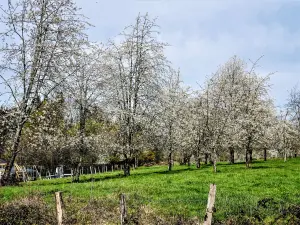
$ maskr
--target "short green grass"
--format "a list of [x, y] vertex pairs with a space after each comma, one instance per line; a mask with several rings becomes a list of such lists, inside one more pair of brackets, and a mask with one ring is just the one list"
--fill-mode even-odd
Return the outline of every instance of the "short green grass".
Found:
[[125, 193], [129, 199], [135, 199], [141, 203], [147, 205], [162, 215], [183, 215], [187, 217], [204, 216], [210, 183], [215, 183], [217, 187], [216, 207], [217, 211], [215, 215], [218, 219], [223, 219], [238, 212], [242, 209], [251, 213], [251, 210], [256, 207], [258, 201], [264, 198], [270, 197], [282, 202], [294, 204], [300, 204], [300, 158], [293, 158], [284, 163], [282, 160], [256, 161], [252, 164], [252, 168], [246, 169], [244, 164], [240, 163], [232, 165], [225, 163], [218, 164], [218, 173], [214, 174], [210, 165], [205, 165], [198, 169], [193, 166], [189, 167], [185, 166], [175, 166], [172, 172], [168, 172], [166, 166], [141, 167], [132, 171], [132, 175], [128, 177], [123, 177], [122, 171], [116, 171], [112, 173], [107, 173], [81, 176], [81, 183], [72, 183], [71, 178], [67, 178], [37, 181], [24, 183], [19, 186], [0, 188], [0, 197], [2, 201], [9, 201], [31, 195], [41, 195], [50, 204], [54, 204], [54, 192], [58, 191], [62, 191], [64, 196], [69, 196], [73, 199], [77, 199], [81, 202], [87, 202], [93, 199], [99, 199], [113, 201], [117, 206], [118, 202], [118, 194]]

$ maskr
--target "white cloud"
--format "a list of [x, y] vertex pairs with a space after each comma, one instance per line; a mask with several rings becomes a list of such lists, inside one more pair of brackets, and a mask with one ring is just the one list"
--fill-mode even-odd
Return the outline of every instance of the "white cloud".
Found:
[[[291, 15], [285, 19], [278, 16], [280, 11], [282, 16], [297, 12], [296, 7], [300, 9], [300, 5], [293, 1], [273, 0], [255, 0], [251, 1], [233, 0], [117, 0], [76, 0], [83, 13], [90, 18], [90, 22], [96, 26], [88, 32], [92, 41], [106, 42], [108, 38], [113, 38], [120, 33], [125, 26], [131, 24], [139, 12], [144, 13], [149, 12], [150, 16], [157, 17], [161, 30], [160, 38], [172, 45], [166, 51], [167, 56], [173, 63], [175, 68], [180, 67], [185, 81], [188, 84], [197, 87], [196, 81], [203, 82], [206, 76], [217, 70], [218, 65], [225, 63], [232, 56], [236, 54], [245, 60], [251, 59], [255, 60], [262, 55], [266, 56], [260, 61], [264, 71], [270, 72], [279, 71], [272, 77], [273, 89], [271, 93], [276, 99], [278, 104], [284, 104], [287, 95], [287, 91], [300, 81], [299, 69], [300, 51], [300, 30], [298, 26], [298, 22], [293, 20]], [[283, 12], [291, 8], [295, 11]], [[284, 24], [289, 24], [288, 28]], [[291, 27], [296, 28], [291, 31]], [[263, 21], [267, 18], [268, 22]]]

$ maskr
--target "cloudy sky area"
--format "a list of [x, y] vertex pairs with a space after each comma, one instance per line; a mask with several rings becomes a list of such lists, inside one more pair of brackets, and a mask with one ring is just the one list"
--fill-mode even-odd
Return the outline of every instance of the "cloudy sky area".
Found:
[[161, 39], [172, 45], [166, 49], [167, 58], [172, 61], [174, 68], [180, 67], [183, 79], [186, 84], [196, 88], [196, 82], [202, 84], [207, 76], [217, 70], [218, 66], [226, 62], [231, 56], [236, 55], [245, 60], [254, 60], [264, 55], [260, 63], [261, 67], [257, 70], [262, 74], [278, 71], [271, 79], [272, 87], [271, 94], [277, 106], [285, 104], [289, 91], [300, 82], [300, 63], [300, 28], [298, 24], [300, 20], [300, 1], [284, 0], [255, 0], [249, 1], [241, 0], [134, 0], [76, 0], [83, 13], [87, 16], [95, 27], [89, 30], [90, 40], [95, 41], [106, 42], [109, 38], [113, 38], [121, 32], [124, 27], [134, 22], [135, 17], [140, 13], [148, 12], [151, 17], [158, 17], [158, 23], [161, 28]]

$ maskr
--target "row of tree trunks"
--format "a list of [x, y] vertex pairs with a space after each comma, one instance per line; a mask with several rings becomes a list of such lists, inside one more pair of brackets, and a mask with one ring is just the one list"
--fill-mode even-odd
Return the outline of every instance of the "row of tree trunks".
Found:
[[[198, 156], [196, 158], [196, 168], [200, 168], [201, 166], [201, 158], [202, 157]], [[204, 155], [205, 159], [204, 160], [205, 165], [209, 164], [208, 163], [209, 155], [210, 154], [206, 153]]]
[[191, 159], [192, 155], [188, 154], [184, 154], [181, 162], [182, 165], [188, 165], [190, 168], [191, 164]]

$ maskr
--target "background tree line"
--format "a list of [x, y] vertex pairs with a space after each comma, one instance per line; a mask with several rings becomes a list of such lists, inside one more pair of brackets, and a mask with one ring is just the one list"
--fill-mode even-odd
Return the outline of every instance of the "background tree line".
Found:
[[9, 184], [10, 172], [15, 161], [21, 164], [39, 165], [53, 170], [59, 164], [66, 165], [74, 169], [74, 181], [79, 181], [79, 168], [83, 165], [98, 163], [124, 164], [124, 175], [130, 175], [130, 167], [148, 163], [166, 161], [171, 171], [175, 159], [181, 163], [190, 163], [193, 157], [199, 169], [203, 163], [211, 162], [217, 173], [217, 161], [224, 160], [234, 163], [236, 157], [243, 158], [248, 168], [254, 158], [263, 157], [276, 152], [286, 160], [290, 156], [296, 156], [299, 150], [298, 143], [300, 132], [300, 93], [295, 87], [292, 91], [285, 108], [278, 112], [269, 94], [270, 88], [269, 77], [273, 74], [261, 75], [256, 72], [259, 61], [247, 63], [236, 56], [231, 58], [211, 75], [207, 77], [206, 82], [196, 90], [186, 86], [181, 80], [180, 70], [174, 69], [166, 57], [164, 51], [169, 45], [160, 41], [158, 24], [148, 14], [138, 15], [133, 23], [124, 29], [115, 41], [111, 40], [105, 44], [91, 43], [85, 33], [90, 25], [72, 0], [18, 0], [1, 7], [2, 13], [0, 21], [6, 25], [6, 29], [0, 33], [2, 41], [0, 52], [0, 75], [3, 85], [2, 94], [6, 100], [2, 107], [0, 116], [1, 124], [1, 156], [9, 161], [1, 184]]

